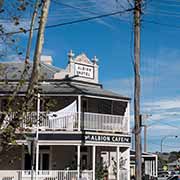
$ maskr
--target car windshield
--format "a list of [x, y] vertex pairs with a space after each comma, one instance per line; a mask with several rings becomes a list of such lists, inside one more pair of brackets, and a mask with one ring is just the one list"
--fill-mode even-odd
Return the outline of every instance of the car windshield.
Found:
[[180, 176], [172, 176], [167, 179], [168, 180], [180, 180]]

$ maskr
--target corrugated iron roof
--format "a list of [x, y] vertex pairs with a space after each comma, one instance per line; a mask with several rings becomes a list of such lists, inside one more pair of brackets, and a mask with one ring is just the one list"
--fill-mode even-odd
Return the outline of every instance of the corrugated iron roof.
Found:
[[[44, 82], [40, 83], [39, 88], [42, 94], [56, 94], [58, 97], [58, 95], [69, 94], [75, 94], [90, 95], [95, 96], [108, 97], [113, 98], [130, 100], [130, 98], [104, 89], [100, 86], [96, 85], [84, 85], [83, 83], [71, 81], [64, 81], [54, 82], [50, 81], [52, 82]], [[6, 94], [12, 93], [16, 86], [16, 83], [11, 83], [13, 82], [6, 84], [4, 84], [0, 85], [0, 93], [3, 94], [3, 93]], [[25, 93], [27, 90], [27, 82], [26, 85], [23, 85], [20, 90], [19, 93]]]
[[[25, 68], [24, 62], [3, 62], [5, 63], [0, 63], [0, 64], [1, 73], [0, 80], [19, 80], [23, 71], [24, 71], [24, 66]], [[63, 69], [58, 68], [54, 66], [48, 65], [42, 62], [40, 64], [40, 70], [41, 74], [40, 75], [40, 79], [44, 79], [49, 80], [47, 79], [52, 79], [54, 78], [54, 74], [61, 71]], [[26, 74], [25, 78], [27, 81], [30, 77], [32, 70], [32, 62], [30, 62], [29, 65], [29, 69], [27, 75]]]
[[[80, 94], [96, 96], [107, 97], [113, 98], [130, 100], [130, 98], [113, 92], [108, 90], [103, 89], [101, 84], [96, 84], [85, 82], [83, 82], [71, 79], [58, 80], [52, 79], [54, 78], [54, 74], [63, 70], [59, 68], [54, 66], [45, 64], [41, 61], [40, 68], [41, 76], [43, 76], [41, 82], [39, 86], [40, 89], [43, 94], [56, 94], [57, 96], [61, 94], [61, 95], [66, 94]], [[3, 94], [9, 94], [13, 92], [15, 88], [17, 83], [19, 80], [24, 69], [24, 63], [22, 62], [6, 62], [4, 63], [0, 63], [1, 72], [2, 74], [0, 77], [1, 83], [0, 88], [0, 93]], [[19, 92], [20, 93], [22, 94], [26, 92], [28, 84], [27, 85], [27, 81], [21, 88]], [[29, 80], [31, 72], [32, 72], [32, 63], [30, 63], [30, 67], [27, 75], [24, 80]], [[7, 80], [4, 82], [1, 81]]]

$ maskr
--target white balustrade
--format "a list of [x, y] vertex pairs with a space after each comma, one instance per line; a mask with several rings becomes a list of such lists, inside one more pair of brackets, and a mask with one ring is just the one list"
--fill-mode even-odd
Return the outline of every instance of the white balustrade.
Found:
[[[128, 132], [128, 117], [124, 116], [105, 114], [95, 113], [83, 112], [85, 113], [81, 113], [81, 129], [95, 131], [117, 132], [129, 133]], [[78, 113], [70, 113], [64, 116], [56, 116], [56, 114], [51, 113], [51, 117], [50, 118], [47, 112], [40, 112], [40, 117], [39, 128], [43, 130], [49, 130], [47, 129], [56, 130], [62, 130], [71, 131], [78, 130]], [[35, 112], [26, 112], [28, 113], [24, 113], [22, 117], [23, 121], [22, 126], [25, 128], [35, 128], [36, 126], [37, 113]], [[11, 113], [11, 114], [5, 116], [4, 120], [8, 121], [14, 117], [15, 117], [15, 113]]]
[[113, 115], [106, 114], [102, 114], [90, 113], [86, 112], [82, 114], [81, 123], [82, 127], [86, 130], [90, 130], [105, 131], [112, 131], [123, 132], [127, 132], [128, 130], [128, 118], [127, 118], [123, 116]]
[[[38, 171], [38, 180], [78, 180], [77, 177], [77, 170], [42, 170]], [[35, 171], [32, 172], [31, 170], [11, 170], [13, 171], [7, 170], [0, 170], [0, 179], [3, 180], [28, 180], [35, 179], [35, 175], [36, 175]], [[81, 172], [81, 176], [83, 180], [92, 180], [92, 170], [86, 170]]]

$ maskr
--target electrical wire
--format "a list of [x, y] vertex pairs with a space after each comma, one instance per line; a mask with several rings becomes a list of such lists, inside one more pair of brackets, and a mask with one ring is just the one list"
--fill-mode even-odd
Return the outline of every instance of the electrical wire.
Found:
[[[134, 8], [130, 8], [122, 11], [118, 11], [109, 13], [96, 16], [90, 17], [89, 17], [82, 19], [71, 21], [66, 22], [62, 23], [59, 23], [51, 25], [47, 25], [45, 28], [47, 29], [59, 27], [67, 25], [77, 24], [78, 23], [85, 22], [97, 19], [99, 19], [107, 17], [113, 16], [124, 13], [129, 12], [133, 10], [134, 10]], [[15, 32], [10, 32], [3, 34], [6, 35], [11, 35], [15, 34], [24, 33], [21, 31], [13, 31]], [[38, 30], [38, 28], [34, 28], [34, 30]], [[26, 30], [26, 32], [30, 31], [28, 30], [30, 29]]]
[[[65, 3], [63, 3], [57, 0], [53, 0], [52, 2], [58, 5], [62, 8], [63, 6], [67, 7], [71, 9], [74, 9], [75, 11], [80, 13], [80, 15], [83, 15], [82, 12], [90, 14], [96, 15], [100, 15], [100, 13], [96, 13], [100, 10], [99, 9], [96, 5], [93, 9], [92, 6], [90, 8], [89, 5], [87, 7], [83, 8], [82, 9], [82, 5], [77, 6], [76, 4], [76, 6]], [[120, 4], [116, 3], [123, 9], [127, 9], [125, 7]], [[102, 20], [103, 21], [99, 21], [99, 23], [101, 23], [105, 25], [108, 24]], [[104, 2], [103, 5], [104, 6], [106, 7], [107, 6], [109, 10], [109, 6], [110, 2], [109, 5], [107, 2], [105, 6], [104, 4]], [[96, 10], [96, 12], [90, 11], [89, 8], [92, 9]], [[122, 16], [121, 17], [117, 17], [119, 18], [117, 19], [124, 20]], [[74, 15], [73, 15], [71, 19], [74, 19]], [[119, 9], [117, 6], [115, 9]], [[58, 19], [61, 20], [62, 22], [62, 19]], [[95, 2], [97, 3], [96, 0]], [[103, 7], [102, 9], [104, 9]], [[61, 13], [62, 15], [62, 12]]]
[[[180, 148], [180, 146], [174, 146], [166, 144], [163, 144], [163, 148], [165, 145], [165, 147], [174, 148]], [[152, 144], [160, 147], [160, 144], [149, 141], [147, 142], [150, 144]]]
[[161, 122], [161, 120], [150, 120], [154, 122], [154, 123], [149, 126], [154, 126], [154, 124], [161, 124], [166, 125], [170, 127], [175, 128], [179, 130], [180, 130], [180, 127], [178, 126], [176, 126], [166, 122]]

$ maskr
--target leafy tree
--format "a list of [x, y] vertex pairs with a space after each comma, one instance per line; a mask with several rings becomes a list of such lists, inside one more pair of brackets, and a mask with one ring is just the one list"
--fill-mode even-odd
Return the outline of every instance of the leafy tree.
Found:
[[171, 151], [173, 152], [170, 152], [168, 160], [168, 162], [172, 162], [177, 160], [179, 157], [179, 153], [175, 151]]
[[[19, 81], [14, 88], [12, 85], [14, 92], [8, 99], [6, 106], [6, 110], [0, 117], [0, 146], [2, 147], [7, 146], [9, 142], [14, 143], [16, 138], [16, 131], [22, 132], [24, 129], [19, 127], [21, 127], [22, 122], [28, 123], [30, 126], [32, 122], [23, 121], [27, 119], [26, 118], [25, 112], [33, 110], [33, 106], [37, 99], [38, 87], [39, 73], [40, 57], [42, 49], [44, 36], [44, 32], [46, 20], [48, 15], [48, 11], [50, 0], [46, 0], [42, 1], [38, 0], [35, 0], [35, 4], [30, 0], [24, 0], [4, 1], [0, 0], [0, 16], [2, 20], [0, 23], [0, 42], [2, 47], [4, 47], [5, 51], [1, 51], [0, 54], [1, 60], [9, 54], [13, 54], [12, 53], [15, 48], [17, 56], [22, 56], [23, 54], [19, 49], [19, 45], [17, 40], [18, 36], [12, 33], [11, 34], [12, 27], [14, 27], [22, 32], [26, 33], [27, 31], [30, 32], [29, 35], [25, 60], [24, 70]], [[39, 26], [36, 45], [33, 62], [33, 68], [26, 96], [17, 99], [17, 95], [22, 86], [28, 86], [25, 78], [29, 70], [29, 61], [31, 46], [33, 31], [36, 17], [39, 13], [39, 9], [41, 9], [41, 13], [39, 22]], [[34, 10], [32, 17], [31, 22], [28, 28], [26, 29], [22, 26], [23, 18], [26, 17], [27, 11], [30, 9]], [[7, 21], [2, 18], [8, 17], [8, 21], [11, 24], [11, 28], [9, 31], [6, 23]], [[2, 73], [6, 72], [6, 66], [1, 65], [0, 69]], [[2, 85], [5, 87], [11, 84], [5, 79]], [[4, 127], [4, 122], [7, 124]]]

